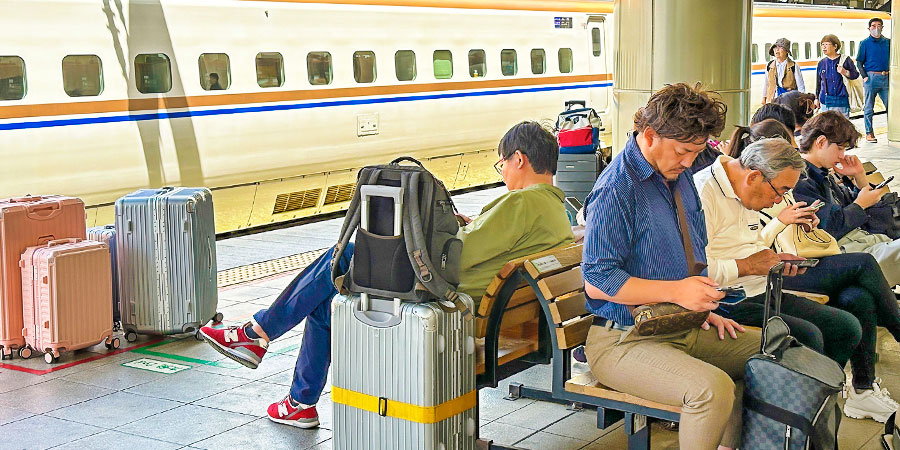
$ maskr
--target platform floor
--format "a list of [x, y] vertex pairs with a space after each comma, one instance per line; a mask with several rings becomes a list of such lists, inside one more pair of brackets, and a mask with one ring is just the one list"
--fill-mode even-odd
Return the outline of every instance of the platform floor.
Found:
[[[155, 339], [143, 337], [114, 354], [101, 346], [65, 356], [53, 367], [39, 359], [3, 361], [0, 370], [0, 449], [176, 449], [180, 448], [277, 449], [330, 449], [332, 435], [330, 385], [318, 405], [322, 426], [314, 430], [302, 430], [270, 422], [265, 416], [266, 406], [286, 396], [303, 331], [303, 324], [273, 344], [259, 369], [249, 370], [227, 359], [190, 335]], [[565, 406], [526, 399], [503, 400], [510, 381], [549, 388], [550, 369], [538, 366], [506, 380], [497, 388], [480, 391], [481, 435], [496, 442], [528, 449], [622, 449], [626, 448], [622, 424], [598, 431], [594, 411], [569, 411]], [[217, 245], [220, 271], [332, 245], [339, 230], [340, 219], [221, 241]], [[220, 309], [228, 323], [241, 323], [271, 302], [297, 272], [290, 272], [220, 289]], [[841, 449], [881, 449], [878, 439], [882, 426], [876, 422], [844, 418], [839, 435]], [[882, 128], [878, 144], [861, 143], [855, 154], [876, 164], [886, 176], [900, 173], [900, 148], [889, 148], [884, 134], [885, 116], [878, 116], [875, 128]], [[876, 367], [886, 386], [900, 399], [900, 346], [882, 330], [879, 335], [880, 361]], [[477, 213], [482, 205], [504, 192], [504, 187], [461, 195], [455, 198], [462, 213]], [[676, 434], [653, 425], [653, 449], [678, 449]], [[891, 187], [900, 190], [900, 178]]]

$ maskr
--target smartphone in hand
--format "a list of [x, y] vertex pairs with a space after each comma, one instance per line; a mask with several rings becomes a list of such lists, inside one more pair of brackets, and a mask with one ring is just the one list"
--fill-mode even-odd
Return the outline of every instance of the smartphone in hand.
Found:
[[885, 180], [877, 185], [873, 187], [873, 190], [878, 190], [883, 188], [888, 185], [888, 183], [892, 181], [894, 178], [894, 176], [890, 176]]

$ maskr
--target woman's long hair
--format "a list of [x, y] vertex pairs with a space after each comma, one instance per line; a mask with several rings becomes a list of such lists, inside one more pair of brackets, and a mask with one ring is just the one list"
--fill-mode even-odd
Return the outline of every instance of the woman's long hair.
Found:
[[749, 127], [743, 126], [738, 126], [732, 134], [726, 155], [736, 159], [739, 158], [743, 150], [750, 144], [761, 139], [770, 138], [782, 138], [790, 142], [792, 137], [791, 133], [782, 123], [775, 119], [770, 118], [754, 124]]

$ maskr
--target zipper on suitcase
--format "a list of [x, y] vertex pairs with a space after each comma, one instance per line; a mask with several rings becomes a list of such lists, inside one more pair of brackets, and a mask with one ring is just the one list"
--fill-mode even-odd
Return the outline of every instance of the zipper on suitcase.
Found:
[[791, 426], [787, 424], [786, 429], [784, 445], [784, 450], [790, 450], [790, 446], [791, 430]]

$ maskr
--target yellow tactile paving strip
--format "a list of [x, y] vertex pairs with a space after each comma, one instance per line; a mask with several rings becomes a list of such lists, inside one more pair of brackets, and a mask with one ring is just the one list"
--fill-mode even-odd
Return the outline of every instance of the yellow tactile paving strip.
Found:
[[302, 270], [310, 264], [323, 253], [328, 249], [320, 249], [276, 259], [238, 267], [218, 272], [218, 287], [224, 287], [255, 280], [291, 271]]

